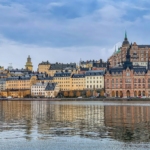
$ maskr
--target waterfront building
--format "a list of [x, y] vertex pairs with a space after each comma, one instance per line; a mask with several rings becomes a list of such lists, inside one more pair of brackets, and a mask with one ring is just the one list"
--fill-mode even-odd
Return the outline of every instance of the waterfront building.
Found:
[[46, 83], [50, 82], [48, 83], [52, 83], [53, 81], [53, 77], [51, 76], [41, 76], [43, 77], [38, 77], [37, 80], [37, 82], [43, 83], [42, 82]]
[[55, 72], [53, 79], [54, 83], [58, 83], [59, 86], [61, 91], [69, 91], [71, 88], [71, 73], [69, 72], [57, 72], [56, 74]]
[[25, 67], [26, 70], [32, 71], [33, 69], [33, 67], [30, 56], [28, 56], [27, 61]]
[[57, 96], [60, 90], [60, 88], [58, 84], [56, 83], [48, 83], [45, 89], [45, 97], [49, 97], [53, 98]]
[[135, 67], [134, 62], [130, 61], [132, 59], [131, 54], [132, 48], [132, 44], [128, 47], [127, 51], [125, 60], [126, 60], [123, 64], [116, 67], [114, 67], [108, 68], [108, 69], [105, 75], [105, 91], [107, 96], [110, 97], [131, 97], [146, 96], [150, 96], [150, 63], [148, 60], [147, 65], [148, 66], [136, 66]]
[[10, 96], [14, 98], [20, 98], [29, 97], [31, 93], [30, 94], [30, 89], [8, 89], [10, 90], [6, 89], [8, 90], [4, 90], [0, 92], [0, 95], [6, 97]]
[[112, 55], [108, 60], [110, 63], [110, 67], [116, 67], [123, 64], [126, 60], [126, 54], [129, 47], [130, 47], [130, 57], [131, 55], [130, 61], [133, 62], [133, 66], [143, 66], [147, 67], [148, 63], [148, 61], [150, 54], [150, 45], [140, 45], [136, 44], [136, 42], [130, 44], [127, 37], [127, 35], [125, 32], [125, 37], [121, 47], [120, 46], [117, 50], [116, 48], [115, 51]]
[[17, 90], [22, 89], [31, 89], [31, 84], [32, 86], [35, 82], [36, 84], [37, 76], [20, 76], [22, 77], [18, 76], [20, 77], [10, 77], [6, 78], [6, 89], [10, 90], [11, 89], [19, 89]]
[[90, 90], [95, 89], [103, 89], [104, 87], [104, 74], [105, 72], [101, 70], [90, 70], [92, 71], [87, 71], [85, 74], [85, 88], [88, 89], [92, 89]]
[[40, 96], [45, 97], [45, 89], [48, 83], [46, 82], [47, 83], [43, 82], [40, 82], [42, 83], [37, 83], [31, 86], [31, 95], [34, 96], [39, 96], [42, 97]]
[[71, 90], [84, 90], [85, 88], [85, 74], [73, 74], [71, 77], [71, 83], [70, 81], [71, 85], [70, 88], [71, 86]]

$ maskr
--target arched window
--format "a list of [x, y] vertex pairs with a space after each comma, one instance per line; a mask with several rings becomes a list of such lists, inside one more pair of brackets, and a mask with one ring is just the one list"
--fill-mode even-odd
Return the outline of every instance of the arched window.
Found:
[[134, 80], [135, 84], [137, 81], [135, 78]]
[[141, 83], [141, 81], [142, 80], [138, 79], [138, 83]]

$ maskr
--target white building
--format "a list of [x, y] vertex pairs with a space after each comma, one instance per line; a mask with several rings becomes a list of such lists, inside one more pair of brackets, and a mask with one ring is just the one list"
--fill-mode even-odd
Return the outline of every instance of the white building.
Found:
[[31, 95], [34, 96], [40, 96], [45, 97], [45, 89], [47, 85], [48, 84], [43, 82], [41, 83], [37, 83], [31, 86]]
[[104, 71], [100, 70], [90, 70], [92, 71], [87, 71], [85, 74], [85, 88], [88, 89], [100, 89], [104, 88]]
[[41, 82], [43, 83], [37, 83], [31, 86], [31, 95], [33, 96], [48, 97], [56, 97], [60, 90], [60, 89], [57, 83], [49, 83], [45, 82], [47, 83]]

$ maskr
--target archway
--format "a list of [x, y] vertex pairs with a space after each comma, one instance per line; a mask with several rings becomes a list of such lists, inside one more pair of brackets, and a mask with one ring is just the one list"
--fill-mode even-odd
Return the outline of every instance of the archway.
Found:
[[127, 97], [130, 97], [130, 91], [128, 89], [127, 93]]
[[123, 95], [123, 92], [121, 90], [120, 92], [120, 96], [122, 99]]
[[116, 92], [112, 91], [112, 97], [115, 97], [115, 93]]
[[116, 97], [120, 96], [119, 95], [117, 90], [116, 93]]
[[138, 96], [141, 96], [141, 91], [139, 91], [138, 94]]
[[145, 91], [143, 91], [142, 95], [145, 96]]
[[137, 97], [137, 91], [135, 91], [134, 94], [135, 97]]

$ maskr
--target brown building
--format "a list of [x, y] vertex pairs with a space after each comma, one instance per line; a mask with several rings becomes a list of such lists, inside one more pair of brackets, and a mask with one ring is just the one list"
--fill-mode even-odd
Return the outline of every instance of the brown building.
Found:
[[130, 50], [130, 54], [131, 58], [130, 61], [133, 62], [133, 66], [145, 66], [147, 67], [148, 60], [150, 56], [150, 45], [139, 45], [134, 42], [133, 44], [130, 44], [127, 37], [127, 35], [125, 32], [125, 37], [121, 47], [116, 50], [115, 51], [113, 54], [108, 60], [110, 63], [110, 67], [116, 67], [120, 65], [126, 61], [126, 54], [129, 47], [131, 47]]
[[126, 60], [123, 64], [118, 66], [119, 67], [108, 68], [108, 69], [105, 75], [105, 91], [107, 96], [110, 97], [129, 97], [146, 96], [150, 96], [150, 65], [149, 60], [147, 66], [135, 66], [134, 67], [133, 62], [129, 61], [133, 58], [130, 55], [130, 51], [132, 50], [132, 46], [131, 44], [126, 53]]

